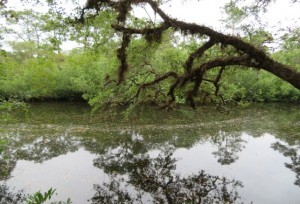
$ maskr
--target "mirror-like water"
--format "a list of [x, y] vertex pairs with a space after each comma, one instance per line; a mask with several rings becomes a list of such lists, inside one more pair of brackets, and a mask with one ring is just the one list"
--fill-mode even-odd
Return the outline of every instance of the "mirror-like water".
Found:
[[0, 123], [0, 139], [5, 144], [0, 157], [0, 203], [14, 202], [16, 193], [31, 194], [38, 191], [43, 192], [55, 187], [57, 193], [51, 201], [66, 201], [68, 197], [75, 203], [204, 203], [292, 203], [300, 203], [300, 106], [279, 104], [255, 105], [245, 108], [234, 108], [228, 113], [222, 114], [213, 107], [202, 107], [195, 111], [183, 108], [173, 112], [160, 111], [149, 108], [145, 108], [124, 113], [114, 110], [91, 114], [90, 109], [83, 104], [61, 103], [55, 104], [46, 103], [42, 104], [31, 104], [27, 116], [15, 114], [13, 121]]

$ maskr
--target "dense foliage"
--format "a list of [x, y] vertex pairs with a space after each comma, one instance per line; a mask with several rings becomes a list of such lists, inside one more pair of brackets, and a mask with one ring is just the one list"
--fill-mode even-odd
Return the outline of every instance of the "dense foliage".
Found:
[[[182, 68], [190, 54], [196, 51], [199, 45], [207, 43], [207, 37], [196, 36], [178, 37], [178, 33], [173, 29], [168, 29], [157, 39], [152, 35], [133, 38], [127, 48], [127, 60], [131, 71], [126, 74], [126, 80], [121, 83], [117, 79], [120, 56], [116, 55], [123, 37], [110, 28], [116, 14], [110, 10], [103, 11], [96, 16], [92, 12], [91, 17], [86, 16], [84, 24], [78, 23], [58, 12], [39, 13], [32, 10], [18, 11], [10, 11], [3, 9], [2, 13], [8, 16], [4, 31], [4, 33], [22, 37], [22, 41], [10, 41], [11, 51], [2, 50], [0, 54], [0, 94], [1, 100], [15, 99], [28, 101], [35, 100], [71, 100], [86, 99], [91, 105], [98, 106], [109, 104], [126, 104], [153, 103], [159, 105], [165, 104], [173, 81], [169, 78], [158, 83], [151, 83], [171, 70], [180, 74], [185, 73]], [[229, 101], [240, 101], [271, 102], [275, 101], [294, 102], [300, 102], [300, 91], [288, 83], [265, 71], [254, 68], [243, 69], [238, 65], [223, 67], [221, 72], [213, 69], [206, 72], [201, 88], [194, 99], [196, 103], [225, 103]], [[276, 52], [268, 54], [280, 62], [292, 66], [300, 72], [300, 65], [299, 28], [282, 36], [282, 44]], [[241, 24], [240, 30], [243, 36], [243, 40], [255, 46], [265, 48], [265, 43], [272, 40], [272, 35], [261, 29], [255, 29], [248, 35], [242, 32], [244, 28]], [[236, 51], [230, 47], [213, 45], [202, 58], [195, 59], [194, 64], [200, 64], [208, 61], [214, 57], [225, 56]], [[236, 23], [239, 19], [244, 18], [245, 12], [239, 9], [232, 3], [226, 5], [225, 10], [228, 14], [227, 23]], [[193, 88], [193, 84], [188, 84], [174, 93], [176, 103], [184, 103], [186, 99], [186, 92]], [[67, 52], [62, 50], [61, 44], [66, 40], [74, 40], [81, 46]], [[131, 21], [133, 26], [140, 28], [146, 25], [147, 20], [128, 17]], [[19, 25], [22, 29], [16, 29], [14, 25]], [[215, 76], [219, 76], [219, 80], [215, 80]], [[147, 89], [143, 88], [147, 85]]]

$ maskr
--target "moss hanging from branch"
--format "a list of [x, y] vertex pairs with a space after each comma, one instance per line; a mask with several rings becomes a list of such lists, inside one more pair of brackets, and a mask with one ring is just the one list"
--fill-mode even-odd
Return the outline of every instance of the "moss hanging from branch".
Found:
[[129, 45], [131, 36], [127, 33], [123, 33], [122, 43], [120, 48], [118, 48], [117, 52], [117, 56], [120, 62], [120, 64], [118, 74], [118, 84], [119, 84], [124, 81], [125, 76], [124, 76], [126, 71], [128, 70], [127, 57], [126, 50]]
[[121, 1], [120, 0], [118, 7], [118, 12], [117, 21], [120, 22], [125, 23], [126, 19], [128, 14], [131, 9], [131, 1], [125, 0]]
[[[137, 97], [142, 89], [157, 84], [173, 75], [173, 79], [168, 94], [170, 98], [169, 105], [175, 100], [175, 89], [182, 88], [188, 83], [193, 84], [193, 88], [186, 93], [186, 101], [193, 107], [195, 107], [194, 98], [201, 87], [204, 75], [209, 69], [220, 68], [215, 80], [210, 80], [216, 88], [215, 93], [217, 96], [219, 88], [219, 83], [222, 74], [225, 70], [225, 67], [235, 65], [245, 67], [251, 67], [265, 70], [288, 82], [296, 88], [300, 90], [300, 73], [296, 71], [291, 67], [282, 64], [270, 58], [266, 52], [255, 46], [242, 40], [241, 38], [221, 33], [216, 31], [211, 28], [193, 23], [188, 23], [174, 19], [169, 16], [159, 7], [159, 2], [152, 0], [123, 0], [119, 1], [105, 0], [105, 5], [116, 11], [117, 15], [116, 22], [112, 27], [123, 35], [120, 48], [117, 51], [117, 57], [120, 62], [118, 77], [118, 84], [125, 80], [125, 74], [128, 70], [128, 66], [126, 50], [131, 41], [130, 39], [138, 35], [143, 36], [148, 43], [156, 42], [161, 44], [162, 34], [171, 27], [174, 31], [178, 31], [184, 35], [203, 36], [209, 39], [208, 41], [198, 47], [194, 52], [190, 54], [182, 65], [182, 71], [176, 71], [169, 67], [170, 71], [166, 71], [166, 74], [148, 83], [145, 83], [138, 88]], [[160, 16], [162, 23], [153, 29], [148, 25], [142, 28], [136, 28], [126, 20], [133, 5], [140, 5], [148, 4], [152, 8], [153, 12]], [[220, 52], [226, 52], [225, 46], [230, 47], [232, 51], [228, 52], [226, 57], [217, 57], [213, 56], [209, 60], [195, 66], [194, 63], [195, 59], [201, 58], [205, 52], [206, 52], [217, 44], [221, 45]]]
[[203, 44], [203, 46], [202, 46], [195, 51], [196, 52], [191, 53], [189, 57], [188, 56], [188, 60], [185, 63], [184, 68], [185, 66], [185, 70], [188, 74], [189, 73], [191, 72], [194, 61], [196, 58], [200, 58], [204, 53], [204, 52], [212, 47], [215, 43], [211, 38], [210, 40]]

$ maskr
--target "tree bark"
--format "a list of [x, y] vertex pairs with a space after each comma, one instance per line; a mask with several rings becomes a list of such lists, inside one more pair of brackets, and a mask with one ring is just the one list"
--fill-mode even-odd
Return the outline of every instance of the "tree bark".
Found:
[[[186, 100], [194, 107], [193, 97], [197, 95], [197, 92], [201, 85], [204, 76], [207, 70], [215, 68], [222, 68], [222, 72], [219, 72], [217, 82], [209, 80], [218, 88], [216, 85], [220, 79], [225, 67], [235, 65], [246, 67], [250, 67], [258, 69], [262, 69], [271, 73], [294, 86], [295, 88], [300, 90], [300, 73], [291, 67], [278, 62], [273, 59], [263, 50], [237, 37], [218, 32], [208, 27], [191, 23], [187, 23], [170, 17], [159, 7], [159, 3], [153, 0], [122, 0], [118, 1], [108, 0], [97, 0], [102, 4], [106, 4], [105, 8], [109, 7], [117, 12], [116, 24], [112, 25], [115, 31], [123, 34], [122, 42], [117, 54], [120, 63], [118, 84], [125, 80], [124, 74], [128, 71], [126, 48], [130, 45], [130, 37], [138, 35], [143, 36], [149, 43], [156, 42], [160, 42], [162, 33], [171, 28], [176, 31], [180, 31], [184, 35], [191, 35], [206, 36], [209, 40], [198, 47], [195, 52], [191, 53], [182, 66], [184, 73], [176, 73], [172, 70], [159, 77], [151, 82], [140, 85], [137, 96], [142, 89], [160, 82], [172, 76], [174, 77], [174, 83], [172, 83], [168, 94], [171, 98], [170, 103], [175, 101], [174, 91], [178, 87], [182, 87], [189, 82], [194, 84], [193, 88], [187, 92]], [[142, 28], [129, 27], [126, 22], [129, 12], [133, 5], [139, 4], [149, 4], [153, 11], [161, 17], [162, 21], [158, 26], [153, 25]], [[228, 57], [216, 58], [210, 61], [202, 63], [196, 67], [194, 65], [194, 60], [202, 57], [206, 51], [215, 46], [223, 47], [230, 46], [234, 51], [225, 55]]]

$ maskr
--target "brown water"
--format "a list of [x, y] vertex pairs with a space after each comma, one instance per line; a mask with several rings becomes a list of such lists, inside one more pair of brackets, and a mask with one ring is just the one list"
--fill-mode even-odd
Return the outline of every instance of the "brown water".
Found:
[[185, 107], [172, 112], [160, 111], [150, 108], [142, 108], [125, 112], [117, 110], [109, 110], [93, 114], [87, 106], [77, 103], [44, 103], [42, 104], [31, 104], [27, 116], [14, 114], [14, 120], [0, 123], [0, 139], [7, 141], [6, 149], [0, 157], [0, 176], [2, 188], [2, 202], [4, 202], [4, 197], [22, 190], [21, 194], [31, 194], [37, 191], [43, 192], [55, 187], [57, 193], [51, 201], [66, 201], [69, 197], [74, 204], [93, 203], [194, 203], [200, 201], [204, 203], [228, 202], [239, 203], [300, 203], [300, 105], [269, 104], [252, 105], [246, 108], [234, 107], [227, 113], [220, 113], [213, 107], [202, 107], [195, 111]]

